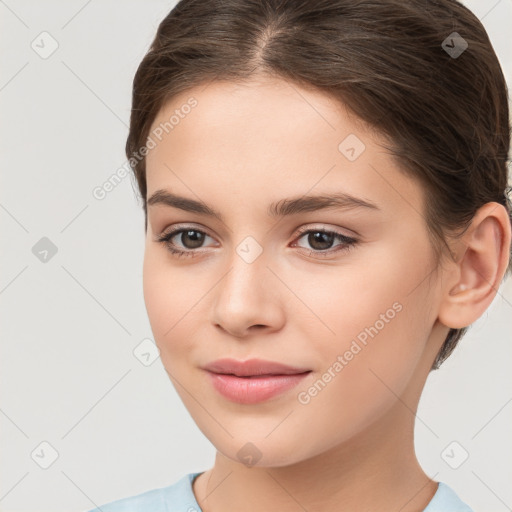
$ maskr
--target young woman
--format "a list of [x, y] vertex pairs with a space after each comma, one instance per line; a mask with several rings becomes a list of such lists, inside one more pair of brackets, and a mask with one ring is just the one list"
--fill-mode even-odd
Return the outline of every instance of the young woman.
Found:
[[196, 424], [218, 450], [212, 469], [186, 475], [171, 485], [103, 505], [101, 511], [322, 511], [467, 512], [471, 510], [446, 483], [433, 481], [420, 467], [414, 452], [414, 417], [427, 376], [448, 357], [469, 326], [487, 310], [510, 267], [511, 211], [507, 185], [507, 162], [510, 134], [506, 84], [495, 53], [479, 20], [456, 0], [181, 0], [162, 22], [134, 78], [131, 122], [126, 151], [138, 183], [146, 218], [144, 293], [148, 315], [164, 367]]

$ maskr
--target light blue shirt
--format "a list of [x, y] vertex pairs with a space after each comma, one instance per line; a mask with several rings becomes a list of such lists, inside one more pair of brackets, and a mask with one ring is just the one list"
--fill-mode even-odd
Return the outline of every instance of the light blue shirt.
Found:
[[[192, 486], [193, 480], [201, 473], [189, 473], [174, 483], [166, 487], [150, 490], [140, 494], [111, 502], [87, 512], [203, 512], [196, 500]], [[446, 484], [439, 482], [437, 491], [423, 512], [473, 512], [469, 506], [461, 501], [457, 494]]]

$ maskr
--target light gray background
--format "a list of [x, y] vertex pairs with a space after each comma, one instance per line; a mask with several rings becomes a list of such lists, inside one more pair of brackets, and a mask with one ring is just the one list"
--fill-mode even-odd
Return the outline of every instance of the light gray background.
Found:
[[[143, 212], [135, 197], [133, 180], [128, 176], [100, 202], [91, 193], [123, 165], [133, 75], [158, 26], [176, 2], [159, 0], [115, 2], [111, 0], [36, 1], [0, 0], [1, 73], [0, 78], [1, 131], [0, 136], [0, 218], [2, 229], [0, 296], [2, 318], [0, 427], [1, 431], [0, 511], [82, 511], [112, 500], [170, 484], [188, 472], [208, 470], [214, 459], [214, 449], [200, 432], [179, 399], [159, 360], [146, 367], [132, 353], [141, 341], [152, 336], [143, 301], [141, 276], [144, 242]], [[512, 284], [510, 279], [501, 288], [489, 311], [477, 322], [448, 362], [430, 376], [419, 407], [416, 431], [417, 455], [427, 474], [450, 485], [478, 512], [503, 512], [512, 508], [512, 391], [510, 365], [512, 350]], [[465, 3], [483, 20], [508, 78], [512, 70], [510, 35], [512, 0], [469, 0]], [[440, 455], [455, 440], [470, 456], [458, 469], [452, 469]], [[60, 45], [52, 55], [44, 60], [30, 46], [46, 30]], [[49, 238], [59, 251], [45, 263], [36, 258], [31, 248], [43, 237]], [[51, 450], [39, 444], [46, 440], [58, 453], [58, 459], [45, 470], [38, 465], [50, 462]], [[448, 451], [454, 461], [462, 456], [458, 445]]]

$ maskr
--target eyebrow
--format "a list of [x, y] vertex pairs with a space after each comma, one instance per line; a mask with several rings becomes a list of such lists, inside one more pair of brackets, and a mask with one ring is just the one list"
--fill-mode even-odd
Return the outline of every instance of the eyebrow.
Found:
[[[363, 208], [380, 211], [380, 208], [373, 202], [356, 197], [349, 194], [341, 193], [302, 196], [284, 199], [270, 204], [267, 210], [267, 214], [273, 218], [295, 215], [296, 214], [326, 209], [337, 209], [346, 210], [359, 208]], [[180, 196], [159, 188], [147, 201], [147, 205], [163, 205], [206, 216], [218, 219], [219, 221], [224, 222], [222, 215], [217, 211], [206, 204], [200, 201]]]

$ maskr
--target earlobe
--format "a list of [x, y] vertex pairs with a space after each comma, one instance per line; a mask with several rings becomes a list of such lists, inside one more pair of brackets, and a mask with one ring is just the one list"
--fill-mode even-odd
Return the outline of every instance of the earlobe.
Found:
[[508, 213], [504, 207], [497, 203], [492, 202], [484, 205], [478, 210], [466, 232], [459, 242], [464, 248], [463, 253], [459, 260], [450, 267], [447, 283], [441, 303], [438, 317], [440, 322], [448, 327], [458, 329], [468, 326], [477, 320], [491, 304], [498, 290], [508, 265], [509, 260], [511, 237], [511, 229]]

